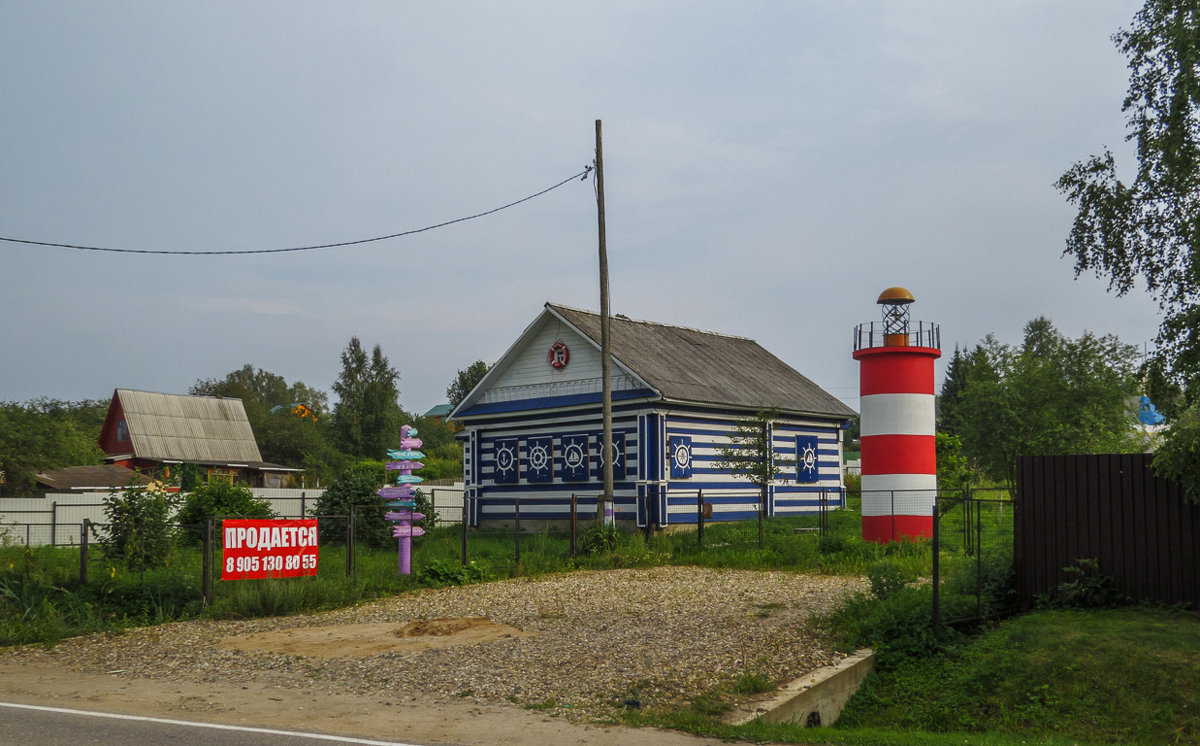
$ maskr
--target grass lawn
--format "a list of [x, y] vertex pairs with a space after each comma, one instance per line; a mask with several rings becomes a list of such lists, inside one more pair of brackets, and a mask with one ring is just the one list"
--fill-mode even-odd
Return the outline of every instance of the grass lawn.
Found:
[[631, 714], [634, 723], [661, 725], [732, 739], [823, 744], [1200, 744], [1200, 614], [1149, 607], [1085, 611], [1045, 610], [1013, 618], [943, 655], [910, 661], [870, 677], [834, 728], [807, 728], [759, 723], [736, 727], [721, 724], [722, 697], [719, 693], [683, 712]]
[[852, 703], [839, 724], [839, 728], [882, 727], [937, 732], [953, 731], [1001, 733], [1029, 737], [1058, 737], [1085, 742], [1167, 744], [1200, 742], [1200, 615], [1162, 609], [1126, 608], [1082, 611], [1039, 611], [1006, 621], [960, 649], [940, 657], [905, 665], [872, 678]]

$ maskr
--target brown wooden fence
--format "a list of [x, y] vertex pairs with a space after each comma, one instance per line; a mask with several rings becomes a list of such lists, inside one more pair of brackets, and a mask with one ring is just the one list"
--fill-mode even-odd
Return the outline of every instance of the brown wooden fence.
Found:
[[1038, 594], [1052, 591], [1066, 579], [1061, 569], [1085, 557], [1097, 560], [1102, 573], [1116, 579], [1122, 593], [1136, 600], [1200, 607], [1200, 506], [1185, 501], [1179, 486], [1156, 476], [1150, 468], [1151, 454], [1126, 454], [1120, 455], [1052, 456], [1022, 457], [1019, 466], [1014, 552], [1018, 591], [1022, 605], [1028, 609]]

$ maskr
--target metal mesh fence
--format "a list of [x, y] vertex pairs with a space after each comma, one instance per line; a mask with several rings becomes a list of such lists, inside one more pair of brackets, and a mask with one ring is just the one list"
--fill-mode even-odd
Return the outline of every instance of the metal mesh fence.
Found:
[[[1012, 584], [1014, 528], [1014, 504], [1006, 489], [973, 489], [939, 494], [934, 509], [932, 556], [934, 599], [934, 626], [985, 619], [1005, 613], [1013, 599]], [[973, 608], [942, 609], [942, 597], [949, 593], [973, 595]]]

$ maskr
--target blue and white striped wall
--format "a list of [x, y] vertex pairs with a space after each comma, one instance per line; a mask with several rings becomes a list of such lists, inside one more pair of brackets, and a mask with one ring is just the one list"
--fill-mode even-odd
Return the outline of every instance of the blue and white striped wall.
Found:
[[[471, 526], [487, 520], [513, 520], [519, 500], [521, 520], [568, 520], [571, 496], [575, 494], [580, 518], [591, 518], [603, 485], [600, 458], [601, 428], [594, 411], [566, 411], [552, 414], [525, 411], [504, 420], [470, 424], [464, 443], [464, 468]], [[632, 520], [639, 526], [696, 523], [698, 490], [713, 507], [713, 520], [756, 520], [760, 495], [758, 487], [715, 467], [721, 445], [728, 445], [738, 417], [713, 410], [664, 411], [638, 406], [614, 410], [614, 444], [624, 443], [625, 471], [614, 480], [614, 501], [618, 520]], [[840, 421], [794, 420], [775, 424], [770, 435], [777, 456], [796, 462], [808, 454], [807, 463], [791, 467], [769, 489], [768, 515], [788, 515], [818, 512], [823, 493], [830, 508], [845, 505], [842, 487]], [[583, 443], [587, 445], [586, 477], [573, 463], [567, 452]]]
[[[482, 520], [512, 520], [516, 513], [515, 503], [519, 500], [522, 520], [564, 520], [569, 518], [571, 497], [576, 496], [579, 516], [589, 518], [595, 514], [597, 498], [603, 487], [601, 455], [602, 430], [598, 419], [590, 412], [567, 412], [554, 415], [527, 414], [505, 421], [470, 427], [464, 447], [464, 473], [468, 494], [472, 499], [469, 508], [471, 525], [477, 525]], [[636, 411], [614, 411], [613, 434], [614, 446], [622, 449], [617, 463], [625, 467], [614, 476], [614, 502], [619, 520], [637, 520], [638, 525], [646, 525], [645, 506], [638, 498], [644, 472], [641, 415]], [[568, 451], [586, 447], [586, 468], [569, 459]]]
[[[704, 502], [713, 505], [713, 520], [757, 520], [761, 495], [758, 487], [717, 467], [720, 448], [730, 445], [737, 418], [722, 415], [673, 413], [667, 418], [665, 435], [667, 467], [665, 494], [661, 495], [664, 523], [695, 523], [697, 519], [697, 493], [702, 491]], [[819, 511], [823, 493], [829, 508], [845, 505], [842, 486], [840, 422], [798, 421], [777, 422], [772, 428], [771, 439], [776, 458], [798, 461], [797, 452], [811, 446], [814, 457], [807, 470], [802, 463], [788, 467], [768, 490], [767, 515], [795, 515]]]

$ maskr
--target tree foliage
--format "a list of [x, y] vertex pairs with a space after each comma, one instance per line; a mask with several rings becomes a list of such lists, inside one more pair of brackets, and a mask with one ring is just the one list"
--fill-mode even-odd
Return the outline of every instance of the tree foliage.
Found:
[[960, 492], [975, 486], [978, 480], [977, 470], [973, 468], [963, 450], [962, 443], [959, 436], [939, 431], [935, 436], [937, 483], [939, 491], [952, 492]]
[[795, 461], [779, 455], [775, 452], [770, 439], [771, 424], [780, 417], [778, 408], [759, 409], [753, 417], [738, 420], [731, 432], [729, 444], [718, 446], [718, 456], [715, 467], [736, 476], [743, 477], [764, 491], [769, 484], [779, 478], [783, 471], [795, 465]]
[[962, 396], [969, 379], [993, 375], [987, 355], [981, 346], [977, 345], [974, 349], [967, 350], [956, 345], [953, 355], [947, 365], [944, 381], [938, 397], [938, 431], [952, 436], [959, 432], [960, 426]]
[[202, 542], [205, 534], [205, 525], [209, 519], [217, 519], [230, 517], [249, 518], [275, 518], [276, 514], [267, 500], [256, 498], [250, 489], [225, 482], [211, 482], [198, 486], [184, 497], [183, 505], [176, 518], [187, 540], [192, 543]]
[[455, 378], [447, 388], [446, 393], [447, 399], [452, 408], [457, 407], [483, 378], [491, 367], [482, 360], [477, 360], [466, 368], [458, 371]]
[[382, 461], [362, 461], [346, 469], [331, 482], [317, 502], [314, 513], [319, 519], [318, 529], [323, 542], [345, 543], [347, 520], [354, 507], [356, 540], [375, 547], [389, 546], [392, 542], [390, 525], [384, 518], [385, 508], [383, 499], [375, 493], [384, 485], [385, 477]]
[[247, 363], [241, 368], [230, 372], [222, 379], [200, 379], [189, 390], [190, 395], [219, 396], [241, 399], [248, 412], [252, 407], [267, 412], [279, 405], [287, 406], [296, 403], [304, 403], [320, 420], [328, 411], [327, 395], [322, 391], [310, 387], [300, 381], [290, 384], [283, 377]]
[[1119, 31], [1112, 39], [1129, 60], [1130, 82], [1122, 108], [1127, 117], [1127, 139], [1136, 142], [1138, 165], [1133, 181], [1120, 180], [1111, 151], [1075, 164], [1059, 179], [1057, 186], [1078, 209], [1064, 253], [1074, 257], [1076, 274], [1091, 271], [1109, 280], [1110, 288], [1123, 295], [1142, 280], [1163, 311], [1154, 360], [1150, 361], [1146, 384], [1151, 397], [1173, 423], [1155, 465], [1160, 472], [1181, 482], [1192, 499], [1200, 500], [1200, 455], [1194, 450], [1182, 461], [1174, 454], [1188, 454], [1188, 444], [1200, 442], [1200, 320], [1200, 0], [1148, 0], [1129, 28]]
[[1062, 336], [1044, 316], [1027, 323], [1022, 347], [1014, 348], [999, 343], [990, 334], [973, 354], [980, 356], [980, 364], [971, 367], [958, 406], [958, 432], [966, 459], [979, 464], [989, 476], [1014, 486], [1017, 457], [1026, 455], [1122, 452], [1139, 447], [1134, 434], [1132, 401], [1136, 394], [1136, 350], [1111, 336], [1098, 337], [1086, 331], [1077, 341]]
[[175, 528], [171, 518], [179, 500], [175, 494], [144, 487], [130, 487], [123, 490], [112, 489], [104, 502], [105, 526], [92, 528], [108, 557], [122, 560], [128, 569], [143, 577], [146, 570], [167, 565], [175, 540]]
[[[191, 395], [231, 397], [241, 400], [264, 461], [303, 468], [316, 478], [333, 472], [329, 465], [340, 465], [340, 461], [329, 445], [327, 415], [328, 403], [326, 394], [299, 381], [289, 384], [283, 376], [246, 364], [241, 368], [230, 372], [224, 378], [199, 380], [188, 390]], [[291, 404], [302, 403], [312, 411], [317, 420], [296, 418], [290, 414]], [[285, 409], [282, 413], [272, 410], [281, 406]]]
[[342, 449], [349, 455], [359, 458], [380, 458], [388, 448], [394, 448], [398, 442], [401, 425], [406, 421], [398, 400], [399, 372], [391, 366], [379, 345], [375, 345], [369, 358], [357, 337], [352, 337], [341, 357], [342, 371], [332, 388], [339, 398], [333, 413], [333, 428]]
[[0, 402], [0, 468], [5, 474], [3, 494], [13, 496], [33, 493], [36, 489], [35, 474], [52, 469], [102, 463], [103, 455], [97, 441], [108, 403], [102, 400], [87, 400], [71, 402], [42, 398], [24, 403]]

